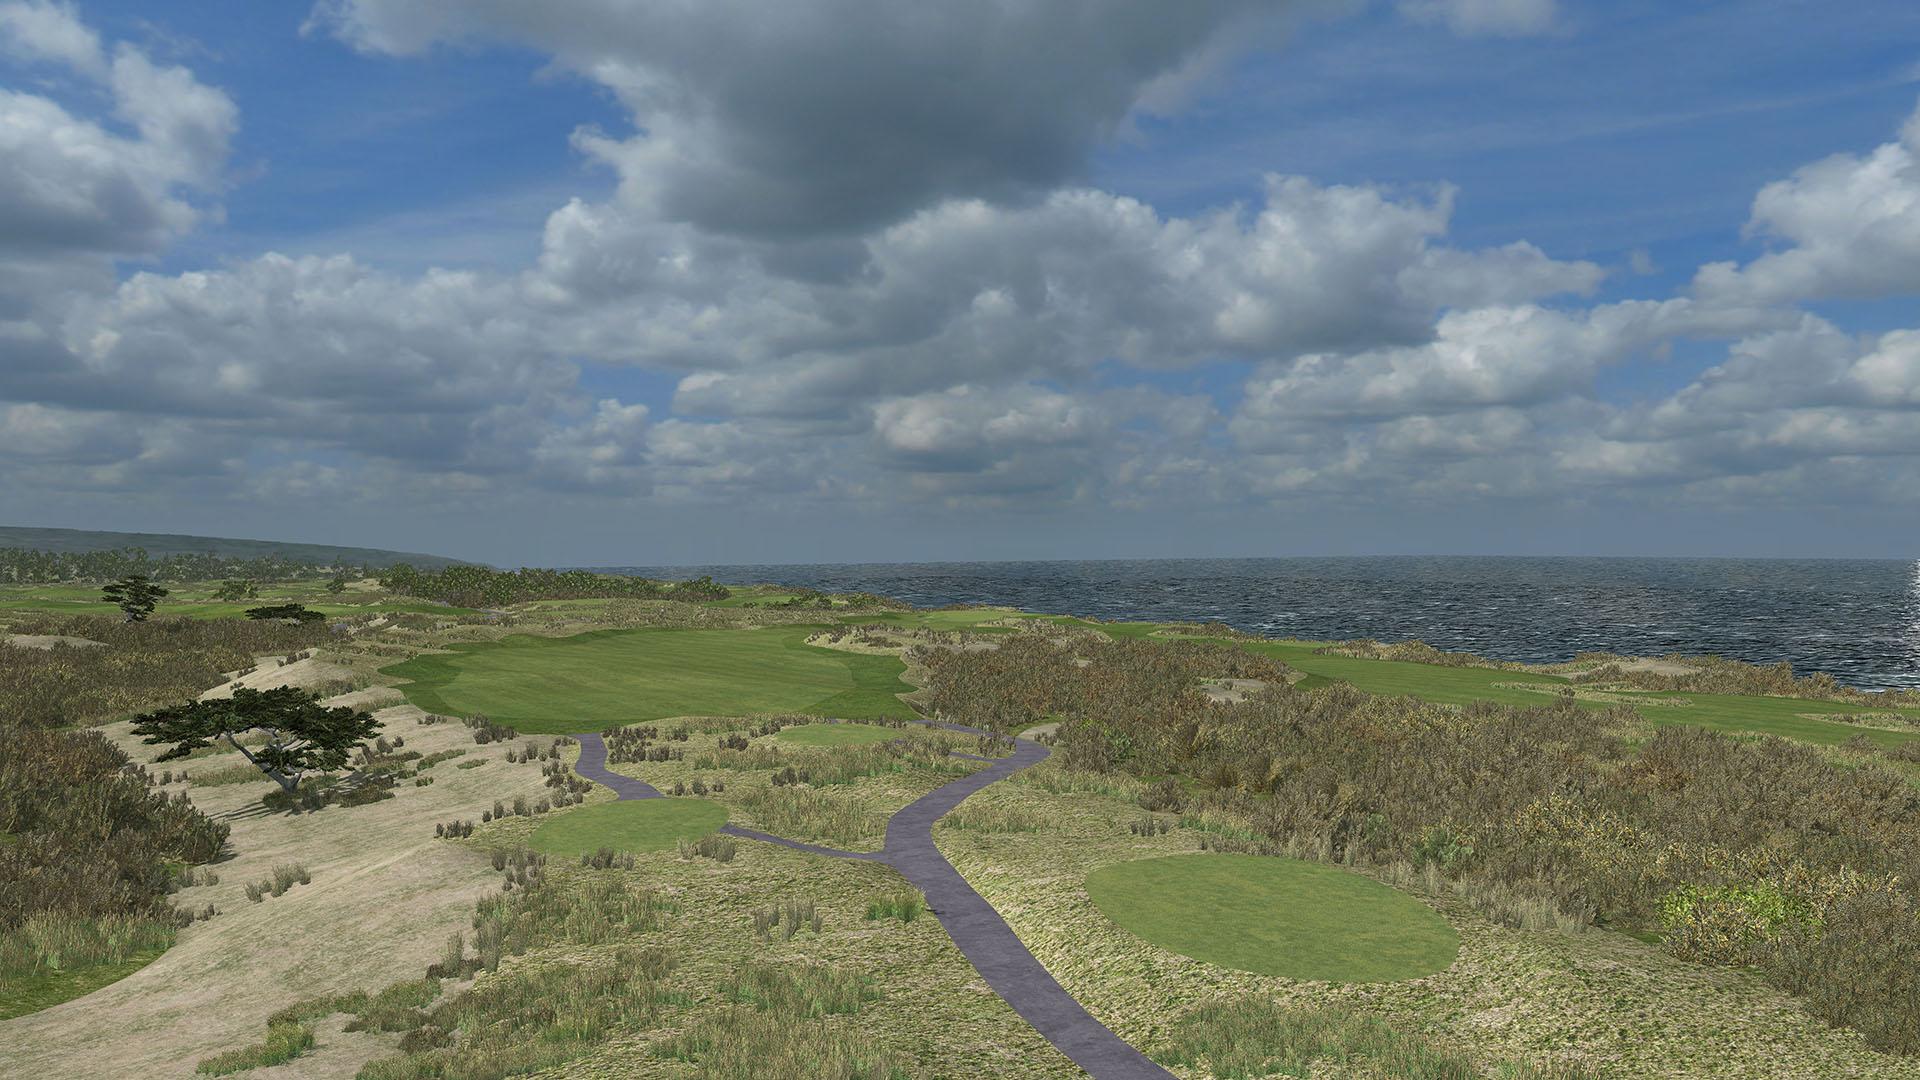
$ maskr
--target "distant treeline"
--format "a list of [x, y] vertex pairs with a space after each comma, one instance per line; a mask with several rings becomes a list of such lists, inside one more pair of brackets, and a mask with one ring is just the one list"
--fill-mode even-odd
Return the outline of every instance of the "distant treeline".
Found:
[[341, 573], [356, 577], [365, 576], [365, 567], [329, 565], [271, 556], [240, 558], [209, 553], [168, 555], [154, 559], [144, 549], [134, 548], [85, 552], [58, 552], [0, 547], [0, 583], [27, 584], [109, 581], [131, 574], [141, 574], [158, 581], [198, 581], [219, 579], [292, 580], [334, 576]]
[[484, 607], [546, 599], [630, 598], [693, 601], [725, 599], [731, 591], [707, 577], [676, 583], [661, 582], [644, 578], [597, 574], [586, 571], [524, 568], [510, 572], [475, 566], [453, 566], [437, 572], [423, 572], [407, 564], [399, 564], [381, 573], [380, 584], [391, 592], [467, 607]]

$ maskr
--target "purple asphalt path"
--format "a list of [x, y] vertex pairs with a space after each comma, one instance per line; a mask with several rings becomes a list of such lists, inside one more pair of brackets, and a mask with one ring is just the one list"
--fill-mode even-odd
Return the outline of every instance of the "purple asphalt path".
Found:
[[[937, 788], [894, 814], [888, 823], [883, 852], [854, 853], [808, 844], [729, 824], [721, 832], [826, 856], [883, 861], [902, 874], [925, 895], [929, 907], [970, 962], [994, 990], [1053, 1045], [1097, 1080], [1171, 1080], [1171, 1075], [1090, 1015], [1025, 947], [997, 911], [969, 885], [938, 850], [931, 835], [934, 823], [973, 793], [1047, 758], [1051, 751], [1037, 743], [1020, 738], [1010, 756], [989, 760], [989, 767]], [[642, 781], [606, 770], [606, 744], [599, 734], [582, 734], [577, 774], [613, 789], [621, 800], [663, 797], [660, 792]], [[928, 725], [968, 734], [988, 734], [979, 728], [929, 721]]]

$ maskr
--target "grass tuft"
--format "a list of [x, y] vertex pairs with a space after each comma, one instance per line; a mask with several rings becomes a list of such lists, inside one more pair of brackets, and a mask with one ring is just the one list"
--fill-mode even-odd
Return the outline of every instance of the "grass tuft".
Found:
[[281, 1064], [299, 1057], [314, 1046], [314, 1035], [310, 1027], [296, 1022], [282, 1022], [269, 1025], [266, 1037], [261, 1043], [201, 1060], [195, 1068], [201, 1074], [218, 1076]]

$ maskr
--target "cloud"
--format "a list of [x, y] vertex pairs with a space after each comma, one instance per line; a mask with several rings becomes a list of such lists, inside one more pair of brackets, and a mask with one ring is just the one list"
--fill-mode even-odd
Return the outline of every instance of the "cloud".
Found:
[[645, 327], [637, 338], [592, 337], [603, 360], [697, 368], [680, 382], [675, 409], [698, 415], [834, 420], [855, 414], [863, 400], [936, 391], [957, 385], [1044, 377], [1078, 381], [1108, 360], [1142, 368], [1178, 369], [1233, 358], [1262, 359], [1426, 340], [1438, 310], [1459, 302], [1522, 301], [1591, 288], [1601, 274], [1592, 264], [1556, 262], [1524, 243], [1483, 253], [1442, 247], [1451, 200], [1398, 200], [1370, 187], [1322, 187], [1298, 177], [1274, 177], [1259, 211], [1166, 219], [1136, 200], [1090, 190], [1065, 190], [1032, 207], [1010, 208], [950, 201], [868, 238], [861, 272], [844, 280], [809, 282], [778, 277], [731, 244], [717, 250], [685, 236], [664, 244], [658, 233], [550, 227], [543, 286], [555, 297], [578, 298], [617, 266], [646, 298], [640, 311], [614, 300], [621, 325]]
[[10, 330], [22, 364], [30, 363], [52, 333], [47, 326], [71, 300], [112, 287], [115, 259], [152, 256], [207, 218], [219, 215], [216, 199], [238, 115], [232, 100], [182, 68], [155, 65], [140, 51], [122, 43], [109, 60], [98, 37], [68, 4], [0, 3], [0, 49], [19, 60], [57, 66], [108, 97], [114, 118], [133, 128], [130, 135], [108, 128], [104, 118], [79, 117], [48, 96], [0, 87], [0, 320], [25, 320]]
[[[238, 114], [225, 94], [124, 44], [101, 44], [67, 6], [0, 4], [13, 52], [87, 81], [99, 116], [39, 94], [0, 90], [0, 463], [24, 489], [381, 500], [497, 497], [666, 504], [1222, 509], [1268, 502], [1692, 496], [1764, 502], [1765, 491], [1874, 493], [1839, 479], [1849, 462], [1915, 471], [1920, 329], [1855, 337], [1789, 306], [1803, 297], [1915, 292], [1906, 236], [1920, 115], [1886, 148], [1808, 166], [1756, 198], [1753, 230], [1787, 245], [1744, 266], [1707, 267], [1684, 297], [1594, 303], [1607, 272], [1521, 241], [1477, 249], [1450, 241], [1455, 191], [1269, 176], [1247, 203], [1177, 213], [1084, 183], [1088, 149], [1144, 108], [1174, 109], [1238, 41], [1250, 6], [1226, 3], [1130, 9], [1084, 3], [882, 7], [847, 0], [640, 7], [590, 0], [563, 18], [500, 0], [325, 4], [314, 24], [383, 54], [479, 39], [527, 43], [621, 96], [639, 133], [576, 132], [575, 146], [619, 170], [621, 190], [604, 201], [571, 200], [548, 215], [535, 262], [511, 271], [391, 273], [352, 256], [256, 255], [188, 274], [122, 269], [217, 215]], [[1684, 339], [1733, 342], [1722, 359], [1672, 393], [1622, 391], [1605, 375]], [[1474, 33], [1551, 29], [1551, 5], [1457, 4], [1409, 12]], [[670, 402], [632, 402], [591, 390], [602, 368], [658, 372], [675, 386]]]
[[890, 223], [944, 199], [1022, 200], [1081, 178], [1090, 149], [1115, 131], [1145, 96], [1158, 101], [1241, 20], [1267, 8], [1247, 0], [1196, 0], [1179, 4], [1115, 5], [1098, 0], [997, 4], [901, 4], [875, 0], [740, 0], [638, 5], [610, 0], [571, 3], [564, 18], [514, 0], [339, 0], [319, 5], [309, 23], [368, 51], [411, 55], [439, 43], [491, 38], [534, 47], [613, 91], [631, 111], [640, 134], [625, 138], [587, 133], [579, 144], [619, 172], [623, 201], [709, 231], [758, 236], [857, 232]]
[[1687, 300], [1662, 303], [1628, 302], [1572, 314], [1532, 305], [1451, 311], [1439, 320], [1435, 340], [1424, 344], [1346, 353], [1321, 353], [1263, 367], [1248, 382], [1234, 429], [1241, 440], [1259, 443], [1263, 429], [1275, 423], [1442, 414], [1456, 410], [1533, 404], [1582, 392], [1589, 387], [1597, 370], [1657, 341], [1702, 328], [1702, 316]]
[[106, 64], [98, 35], [83, 23], [72, 5], [31, 0], [0, 3], [0, 52], [24, 62], [50, 62], [99, 79], [106, 74]]
[[1439, 23], [1464, 36], [1523, 36], [1545, 33], [1554, 29], [1558, 19], [1557, 0], [1400, 0], [1400, 11], [1416, 21]]
[[1906, 122], [1897, 141], [1885, 144], [1864, 156], [1840, 154], [1806, 166], [1787, 179], [1767, 184], [1753, 202], [1748, 232], [1787, 245], [1745, 264], [1718, 262], [1702, 267], [1694, 281], [1694, 293], [1715, 302], [1774, 303], [1829, 298], [1871, 298], [1920, 292], [1920, 113], [1918, 109]]
[[647, 481], [646, 458], [646, 436], [649, 411], [644, 405], [627, 405], [613, 398], [598, 401], [590, 418], [573, 426], [551, 428], [534, 448], [531, 456], [543, 475], [571, 487], [620, 490], [632, 494], [644, 493]]

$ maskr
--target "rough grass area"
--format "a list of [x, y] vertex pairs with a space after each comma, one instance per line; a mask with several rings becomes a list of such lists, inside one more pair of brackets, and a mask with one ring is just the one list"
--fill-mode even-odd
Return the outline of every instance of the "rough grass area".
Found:
[[1457, 934], [1431, 908], [1404, 894], [1342, 868], [1288, 859], [1232, 854], [1197, 854], [1123, 862], [1102, 868], [1087, 879], [1086, 890], [1103, 913], [1130, 932], [1161, 947], [1224, 967], [1302, 980], [1368, 982], [1418, 978], [1451, 965], [1460, 947]]
[[893, 656], [856, 654], [806, 645], [809, 630], [798, 626], [760, 629], [691, 630], [671, 629], [604, 630], [558, 638], [514, 636], [500, 641], [451, 645], [448, 653], [422, 655], [382, 670], [412, 682], [400, 688], [414, 704], [433, 712], [466, 715], [481, 713], [526, 733], [570, 733], [676, 716], [744, 716], [799, 712], [848, 718], [911, 717], [914, 713], [895, 696], [913, 689], [898, 679], [904, 664]]
[[[683, 860], [669, 852], [642, 853], [631, 868], [592, 869], [556, 858], [509, 890], [492, 892], [479, 902], [470, 933], [446, 940], [434, 970], [446, 976], [302, 1002], [255, 1021], [235, 1047], [259, 1039], [263, 1023], [310, 1024], [321, 1037], [298, 1075], [359, 1077], [363, 1080], [474, 1080], [529, 1074], [577, 1079], [636, 1076], [756, 1080], [766, 1077], [821, 1077], [837, 1080], [1010, 1076], [1046, 1080], [1084, 1076], [983, 986], [935, 919], [866, 916], [876, 898], [900, 894], [900, 878], [884, 865], [828, 860], [772, 845], [742, 842], [738, 858], [728, 864]], [[323, 1017], [350, 1013], [346, 1032], [389, 1032], [373, 1060], [333, 1061]], [[762, 904], [782, 913], [779, 926], [769, 931]]]
[[[977, 749], [975, 738], [911, 725], [905, 729], [872, 727], [889, 735], [885, 742], [837, 747], [790, 745], [771, 737], [754, 737], [740, 750], [738, 721], [690, 721], [687, 739], [662, 744], [683, 754], [679, 760], [618, 762], [612, 770], [639, 778], [666, 792], [704, 782], [710, 791], [718, 781], [725, 789], [708, 797], [727, 806], [731, 822], [790, 838], [850, 850], [874, 850], [880, 847], [889, 815], [941, 784], [981, 768], [981, 762], [951, 754], [953, 748]], [[867, 725], [829, 725], [862, 729]]]
[[[1365, 1011], [1346, 1006], [1286, 1007], [1258, 994], [1225, 1002], [1211, 1003], [1184, 1016], [1174, 1030], [1172, 1042], [1154, 1055], [1163, 1065], [1180, 1066], [1224, 1080], [1279, 1076], [1302, 1077], [1389, 1077], [1393, 1080], [1477, 1080], [1487, 1074], [1472, 1058], [1436, 1046], [1424, 1038], [1398, 1030]], [[1602, 1074], [1581, 1064], [1550, 1064], [1540, 1068], [1524, 1062], [1504, 1061], [1495, 1067], [1502, 1080], [1597, 1080]]]
[[127, 954], [122, 960], [82, 963], [58, 969], [42, 968], [9, 976], [0, 976], [0, 1020], [26, 1015], [83, 996], [133, 974], [160, 956], [164, 948], [153, 948]]
[[552, 815], [533, 832], [527, 843], [536, 850], [555, 856], [574, 857], [604, 848], [638, 853], [675, 848], [680, 841], [696, 839], [714, 832], [727, 822], [727, 808], [719, 803], [699, 798], [663, 798], [604, 803], [580, 807]]
[[[1190, 853], [1219, 834], [1183, 826], [1147, 835], [1131, 828], [1142, 820], [1137, 787], [1109, 774], [1114, 794], [1102, 794], [1097, 778], [1049, 762], [978, 792], [967, 803], [1037, 815], [1048, 824], [1040, 831], [999, 833], [970, 829], [935, 829], [937, 844], [1067, 990], [1123, 1039], [1150, 1051], [1175, 1045], [1183, 1013], [1252, 995], [1285, 1006], [1337, 1006], [1363, 1009], [1387, 1025], [1477, 1066], [1463, 1078], [1502, 1077], [1501, 1066], [1563, 1067], [1580, 1065], [1617, 1080], [1748, 1080], [1823, 1080], [1842, 1076], [1920, 1080], [1920, 1061], [1876, 1052], [1855, 1032], [1835, 1029], [1750, 971], [1695, 965], [1621, 934], [1595, 929], [1580, 934], [1509, 928], [1480, 915], [1465, 899], [1445, 893], [1415, 892], [1453, 925], [1461, 940], [1455, 963], [1423, 979], [1331, 985], [1234, 970], [1159, 948], [1112, 923], [1082, 888], [1083, 881], [1114, 863]], [[1355, 1062], [1275, 1074], [1330, 1080], [1380, 1080], [1393, 1074]], [[1169, 1065], [1177, 1075], [1194, 1080], [1215, 1076], [1205, 1065]], [[1353, 872], [1385, 877], [1387, 868], [1361, 867]]]
[[899, 732], [894, 729], [857, 724], [814, 723], [783, 728], [774, 737], [782, 742], [801, 746], [822, 747], [836, 747], [872, 744], [899, 737]]
[[313, 1031], [305, 1025], [293, 1022], [271, 1024], [262, 1043], [217, 1055], [199, 1062], [196, 1071], [206, 1075], [226, 1075], [285, 1063], [304, 1054], [312, 1048], [315, 1040]]

